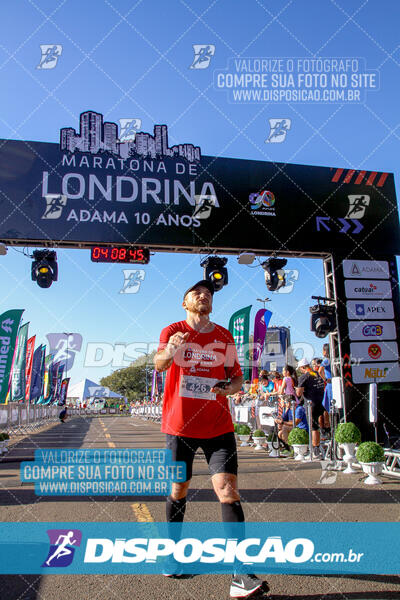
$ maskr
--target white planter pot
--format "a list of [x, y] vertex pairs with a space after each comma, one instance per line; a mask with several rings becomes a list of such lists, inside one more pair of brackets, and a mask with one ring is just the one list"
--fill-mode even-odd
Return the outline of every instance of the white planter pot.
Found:
[[250, 435], [251, 434], [248, 434], [244, 435], [238, 435], [239, 439], [241, 442], [241, 447], [247, 446], [251, 445], [248, 442]]
[[368, 478], [363, 482], [368, 485], [373, 485], [382, 484], [382, 480], [377, 476], [382, 473], [383, 468], [384, 464], [383, 462], [378, 462], [364, 463], [360, 462], [361, 467], [362, 466], [364, 473], [368, 474]]
[[255, 442], [256, 446], [255, 445], [255, 450], [264, 450], [264, 448], [262, 446], [262, 444], [265, 440], [265, 436], [253, 436], [253, 441]]
[[295, 454], [295, 460], [299, 461], [303, 461], [304, 460], [304, 456], [306, 455], [309, 448], [310, 447], [306, 444], [292, 444], [293, 449]]
[[278, 458], [280, 457], [279, 448], [278, 446], [278, 449], [274, 448], [273, 444], [274, 444], [278, 443], [276, 442], [267, 441], [268, 449], [269, 453], [269, 457], [273, 457], [273, 458], [277, 457]]
[[358, 472], [352, 468], [352, 463], [356, 461], [355, 452], [356, 443], [342, 443], [338, 445], [343, 449], [345, 453], [343, 459], [347, 466], [343, 473], [348, 474], [353, 474]]

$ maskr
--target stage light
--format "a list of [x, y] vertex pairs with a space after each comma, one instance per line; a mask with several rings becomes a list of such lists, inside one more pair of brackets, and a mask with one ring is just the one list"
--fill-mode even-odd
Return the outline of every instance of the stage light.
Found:
[[201, 266], [204, 269], [203, 274], [204, 279], [210, 280], [214, 286], [214, 290], [217, 291], [221, 290], [224, 286], [228, 284], [228, 272], [225, 266], [227, 263], [228, 258], [214, 257], [208, 257], [203, 261], [201, 262]]
[[43, 250], [38, 250], [33, 252], [33, 262], [31, 268], [31, 277], [33, 281], [36, 281], [39, 286], [43, 288], [49, 288], [53, 281], [57, 281], [58, 277], [58, 273], [57, 256], [55, 251]]
[[318, 338], [323, 338], [337, 329], [335, 305], [319, 304], [310, 307], [311, 319], [311, 331], [313, 331]]
[[283, 268], [287, 263], [287, 259], [270, 258], [260, 265], [264, 268], [265, 282], [269, 291], [276, 291], [285, 286], [286, 285], [285, 272]]

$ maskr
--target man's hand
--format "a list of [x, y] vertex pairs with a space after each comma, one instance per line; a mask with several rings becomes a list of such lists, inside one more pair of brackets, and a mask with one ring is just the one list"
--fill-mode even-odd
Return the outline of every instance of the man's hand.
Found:
[[172, 365], [174, 357], [177, 352], [185, 343], [189, 336], [189, 332], [184, 333], [180, 332], [177, 332], [170, 337], [165, 347], [159, 352], [155, 355], [154, 360], [154, 364], [157, 371], [161, 372], [166, 370]]
[[184, 333], [180, 332], [177, 332], [170, 337], [167, 344], [166, 349], [170, 356], [174, 356], [181, 346], [185, 344], [189, 336], [189, 332]]

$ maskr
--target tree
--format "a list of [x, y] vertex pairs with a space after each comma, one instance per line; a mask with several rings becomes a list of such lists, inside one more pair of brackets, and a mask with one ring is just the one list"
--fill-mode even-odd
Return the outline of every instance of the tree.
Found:
[[110, 388], [111, 390], [128, 398], [128, 402], [142, 400], [146, 395], [150, 395], [152, 382], [153, 362], [155, 351], [144, 355], [137, 359], [128, 367], [116, 370], [108, 376], [104, 377], [100, 380], [100, 384]]

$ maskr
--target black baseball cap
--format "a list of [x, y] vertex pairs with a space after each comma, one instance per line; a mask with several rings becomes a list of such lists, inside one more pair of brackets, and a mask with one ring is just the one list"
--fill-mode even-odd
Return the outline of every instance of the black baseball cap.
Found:
[[196, 288], [200, 286], [202, 286], [208, 289], [213, 296], [214, 292], [214, 287], [212, 283], [208, 280], [200, 280], [184, 292], [183, 299], [184, 300], [187, 294]]

